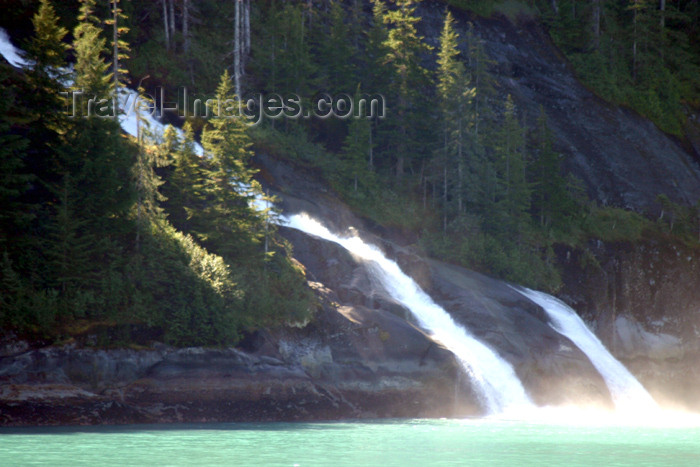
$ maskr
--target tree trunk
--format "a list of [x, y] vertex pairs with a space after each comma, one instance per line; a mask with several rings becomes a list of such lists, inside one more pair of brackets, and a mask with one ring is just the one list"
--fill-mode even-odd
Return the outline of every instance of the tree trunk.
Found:
[[462, 120], [460, 116], [458, 123], [458, 155], [457, 153], [458, 161], [458, 185], [457, 189], [458, 199], [458, 216], [462, 215], [463, 209], [463, 176], [462, 153]]
[[174, 0], [169, 0], [169, 12], [170, 32], [170, 36], [172, 40], [173, 46], [175, 42], [175, 29], [176, 31], [175, 24], [174, 4]]
[[[404, 174], [404, 168], [405, 156], [407, 147], [406, 144], [408, 136], [407, 133], [407, 119], [406, 112], [407, 106], [406, 97], [403, 90], [407, 87], [402, 84], [399, 93], [398, 105], [399, 111], [398, 118], [400, 127], [399, 128], [399, 142], [397, 148], [396, 179], [400, 182]], [[406, 82], [405, 72], [402, 72], [400, 79], [402, 83]]]
[[162, 0], [163, 12], [164, 27], [165, 37], [165, 44], [166, 50], [170, 51], [170, 33], [168, 15], [167, 0]]
[[137, 134], [138, 156], [137, 169], [138, 173], [137, 199], [137, 215], [135, 245], [137, 252], [140, 248], [140, 237], [142, 221], [143, 193], [143, 183], [142, 179], [143, 175], [142, 158], [143, 158], [141, 145], [140, 130], [140, 117], [137, 109]]
[[265, 192], [265, 199], [267, 211], [265, 213], [265, 234], [264, 251], [267, 256], [269, 249], [269, 242], [270, 220], [270, 211], [269, 213], [270, 206], [269, 195], [266, 189]]
[[443, 174], [443, 231], [446, 232], [447, 226], [447, 211], [448, 189], [447, 169], [448, 163], [448, 144], [447, 131], [444, 131], [444, 151]]
[[114, 119], [118, 121], [119, 107], [118, 101], [119, 97], [119, 61], [118, 54], [119, 56], [118, 37], [118, 0], [112, 0], [113, 28], [113, 76], [115, 100], [114, 103]]
[[244, 37], [245, 39], [244, 56], [247, 57], [251, 50], [251, 43], [250, 20], [250, 0], [245, 0], [244, 9]]
[[189, 27], [189, 0], [183, 0], [183, 20], [182, 24], [183, 44], [183, 50], [186, 56], [188, 55], [190, 46]]
[[241, 71], [240, 73], [241, 65], [241, 0], [235, 0], [234, 39], [234, 72], [235, 92], [237, 97], [240, 98], [241, 94]]
[[554, 12], [557, 16], [559, 14], [559, 10], [558, 5], [556, 0], [551, 0], [551, 5]]
[[312, 22], [313, 1], [313, 0], [307, 0], [307, 12], [309, 23], [309, 27], [311, 30]]

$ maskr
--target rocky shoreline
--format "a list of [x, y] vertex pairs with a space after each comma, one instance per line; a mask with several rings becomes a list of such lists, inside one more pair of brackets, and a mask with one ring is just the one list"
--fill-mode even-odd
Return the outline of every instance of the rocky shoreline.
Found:
[[[289, 328], [261, 333], [256, 350], [187, 348], [177, 349], [157, 344], [153, 349], [139, 350], [81, 348], [75, 345], [55, 346], [0, 354], [0, 426], [198, 422], [331, 420], [345, 418], [410, 417], [439, 417], [454, 414], [458, 368], [452, 355], [410, 324], [388, 313], [333, 305], [333, 294], [315, 284], [323, 302], [314, 322], [303, 328]], [[475, 413], [474, 407], [457, 407], [461, 414]]]

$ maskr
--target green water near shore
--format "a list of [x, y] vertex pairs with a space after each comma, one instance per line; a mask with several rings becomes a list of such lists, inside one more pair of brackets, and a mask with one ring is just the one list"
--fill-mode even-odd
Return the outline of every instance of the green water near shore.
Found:
[[540, 466], [546, 465], [589, 466], [700, 466], [700, 426], [652, 427], [587, 423], [583, 425], [488, 419], [462, 420], [399, 420], [364, 422], [290, 423], [120, 426], [100, 427], [0, 429], [0, 465], [92, 466], [101, 465], [144, 466], [234, 465], [239, 466], [377, 466], [383, 467], [477, 465]]

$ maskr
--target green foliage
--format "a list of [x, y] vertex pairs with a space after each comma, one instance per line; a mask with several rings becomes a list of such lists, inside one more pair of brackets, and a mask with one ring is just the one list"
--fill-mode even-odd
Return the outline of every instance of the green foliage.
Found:
[[532, 187], [532, 208], [534, 216], [539, 218], [540, 227], [552, 227], [556, 229], [565, 229], [570, 222], [578, 206], [570, 193], [568, 184], [561, 172], [561, 155], [552, 150], [553, 137], [547, 125], [546, 116], [542, 108], [537, 121], [537, 127], [534, 137], [532, 154], [534, 158], [531, 171]]
[[613, 207], [592, 207], [590, 211], [583, 220], [582, 226], [584, 230], [590, 237], [612, 242], [617, 241], [636, 241], [641, 239], [644, 232], [650, 225], [650, 221], [635, 212]]
[[58, 307], [58, 292], [54, 290], [37, 290], [29, 283], [21, 278], [20, 274], [15, 270], [7, 252], [4, 252], [0, 262], [0, 325], [7, 329], [15, 329], [21, 332], [29, 332], [43, 336], [49, 333], [54, 325], [56, 311]]
[[[647, 0], [625, 0], [590, 2], [568, 0], [523, 2], [510, 0], [488, 1], [446, 0], [449, 4], [487, 17], [499, 11], [513, 20], [522, 15], [534, 16], [536, 10], [548, 27], [552, 38], [568, 57], [582, 81], [603, 98], [616, 104], [626, 105], [655, 122], [661, 130], [681, 136], [685, 119], [685, 104], [697, 105], [700, 100], [700, 63], [698, 49], [700, 31], [697, 27], [700, 9], [697, 2], [663, 2], [665, 9], [660, 9], [660, 3]], [[556, 4], [556, 11], [551, 7]]]
[[478, 271], [534, 288], [555, 292], [561, 287], [561, 278], [555, 266], [553, 251], [549, 242], [544, 242], [530, 231], [525, 234], [526, 240], [505, 239], [491, 234], [481, 229], [484, 220], [472, 215], [466, 215], [448, 225], [447, 231], [443, 233], [425, 232], [421, 239], [421, 245], [427, 253], [436, 258], [451, 263], [463, 265]]
[[201, 173], [205, 179], [194, 182], [201, 185], [201, 201], [195, 210], [190, 207], [188, 214], [195, 234], [206, 245], [227, 258], [238, 258], [248, 256], [256, 251], [256, 245], [260, 245], [262, 232], [262, 220], [251, 204], [255, 197], [261, 194], [261, 188], [253, 178], [255, 170], [250, 167], [249, 160], [252, 155], [250, 148], [252, 144], [247, 134], [247, 125], [239, 118], [232, 118], [223, 107], [234, 103], [230, 77], [226, 71], [222, 76], [216, 95], [223, 108], [217, 110], [222, 113], [209, 120], [202, 133], [202, 144], [207, 160]]
[[324, 57], [325, 73], [326, 91], [333, 94], [346, 93], [357, 86], [356, 58], [357, 50], [350, 35], [350, 27], [347, 21], [345, 11], [340, 1], [336, 0], [331, 2], [330, 13], [330, 21], [328, 27], [328, 34], [319, 45], [319, 52]]
[[[454, 30], [454, 19], [449, 11], [446, 16], [441, 36], [437, 62], [437, 92], [441, 112], [440, 123], [442, 130], [442, 148], [438, 150], [438, 155], [431, 166], [442, 174], [443, 231], [447, 226], [448, 214], [462, 215], [468, 194], [465, 172], [468, 166], [467, 155], [470, 144], [469, 138], [474, 118], [470, 111], [472, 102], [476, 89], [472, 87], [464, 64], [459, 58], [458, 44], [459, 36]], [[454, 202], [449, 204], [450, 196]]]
[[661, 227], [662, 231], [680, 238], [689, 245], [695, 245], [700, 242], [700, 201], [691, 206], [685, 206], [674, 203], [665, 195], [659, 195], [656, 200], [661, 206], [661, 213], [656, 223]]
[[109, 65], [102, 57], [106, 48], [106, 40], [102, 37], [100, 28], [95, 16], [95, 0], [82, 0], [80, 12], [78, 18], [80, 22], [74, 31], [73, 49], [75, 54], [74, 77], [74, 89], [85, 92], [89, 97], [96, 96], [101, 99], [107, 96], [112, 76], [108, 71]]
[[185, 232], [191, 231], [190, 215], [197, 206], [200, 200], [204, 199], [203, 186], [205, 178], [202, 162], [196, 153], [195, 148], [194, 132], [188, 121], [184, 127], [184, 136], [182, 141], [171, 125], [166, 128], [160, 148], [163, 158], [171, 158], [172, 162], [168, 176], [168, 182], [163, 188], [163, 192], [166, 199], [165, 205], [171, 222], [178, 230]]
[[[0, 79], [6, 92], [0, 110], [11, 110], [0, 115], [0, 169], [0, 254], [0, 325], [28, 337], [60, 340], [77, 332], [83, 322], [114, 328], [104, 335], [126, 340], [101, 342], [106, 345], [129, 342], [125, 326], [136, 325], [148, 328], [153, 335], [175, 345], [234, 345], [246, 329], [309, 321], [315, 307], [315, 298], [307, 286], [303, 270], [292, 261], [290, 249], [276, 239], [270, 210], [256, 211], [249, 205], [254, 197], [264, 198], [249, 165], [252, 154], [245, 124], [219, 115], [205, 126], [202, 136], [206, 157], [196, 155], [194, 130], [186, 125], [182, 139], [172, 127], [162, 135], [153, 135], [142, 118], [136, 140], [125, 138], [115, 119], [89, 118], [68, 119], [60, 110], [62, 86], [55, 77], [64, 63], [66, 47], [61, 41], [65, 33], [48, 1], [42, 1], [34, 22], [37, 34], [29, 43], [27, 57], [34, 65], [26, 76], [1, 65]], [[110, 74], [103, 57], [105, 43], [93, 0], [83, 0], [74, 34], [75, 86], [95, 95], [108, 91]], [[113, 1], [109, 6], [116, 29], [119, 62], [124, 64], [124, 36], [131, 22]], [[218, 91], [223, 100], [231, 97], [229, 79], [225, 73]], [[165, 217], [170, 214], [175, 224], [188, 233], [179, 232]]]
[[13, 128], [13, 124], [21, 122], [26, 118], [11, 110], [18, 108], [18, 94], [22, 91], [11, 78], [13, 72], [7, 67], [0, 64], [0, 85], [3, 89], [3, 98], [0, 102], [0, 250], [8, 247], [8, 240], [26, 227], [33, 217], [22, 200], [22, 195], [27, 191], [33, 178], [26, 168], [27, 149], [30, 142]]
[[283, 243], [279, 245], [282, 249], [281, 254], [274, 255], [266, 264], [264, 268], [248, 271], [247, 277], [249, 294], [247, 294], [246, 309], [251, 311], [246, 317], [248, 326], [255, 328], [262, 327], [278, 326], [281, 322], [286, 325], [302, 326], [306, 324], [312, 317], [318, 305], [311, 289], [306, 286], [305, 275], [303, 268], [300, 264], [290, 258], [290, 246]]
[[[275, 92], [285, 94], [293, 92], [309, 98], [318, 69], [312, 59], [309, 37], [308, 19], [301, 4], [289, 2], [279, 9], [272, 5], [258, 25], [253, 43], [252, 57], [250, 67], [259, 79], [259, 91]], [[337, 54], [333, 53], [335, 57], [340, 58]]]
[[417, 24], [421, 19], [415, 13], [419, 0], [392, 0], [395, 7], [384, 11], [382, 20], [389, 30], [383, 44], [386, 54], [383, 61], [387, 70], [391, 75], [387, 91], [396, 104], [394, 118], [384, 124], [388, 150], [395, 154], [395, 173], [400, 183], [407, 165], [418, 159], [430, 140], [430, 131], [425, 127], [426, 120], [424, 116], [429, 114], [427, 96], [420, 91], [426, 88], [429, 82], [428, 71], [421, 65], [421, 58], [433, 49], [424, 42], [424, 38], [418, 33]]
[[[653, 121], [663, 130], [680, 136], [685, 118], [684, 102], [697, 102], [700, 82], [699, 64], [697, 50], [693, 51], [692, 38], [698, 34], [697, 28], [687, 27], [699, 13], [697, 6], [689, 2], [665, 2], [665, 10], [659, 9], [657, 3], [641, 0], [623, 2], [601, 2], [600, 19], [598, 23], [591, 23], [595, 19], [586, 8], [577, 16], [573, 16], [571, 8], [561, 7], [559, 14], [552, 17], [552, 36], [572, 61], [582, 80], [603, 97], [612, 102], [629, 106]], [[591, 34], [596, 24], [600, 32]], [[586, 43], [590, 47], [580, 47]]]
[[141, 254], [133, 257], [127, 271], [134, 276], [131, 283], [133, 288], [130, 307], [135, 319], [163, 328], [166, 342], [176, 345], [232, 345], [238, 340], [244, 314], [243, 307], [244, 292], [237, 278], [222, 257], [210, 253], [196, 243], [192, 237], [178, 232], [165, 221], [154, 221], [144, 237]]
[[494, 216], [499, 223], [513, 225], [508, 229], [518, 229], [517, 224], [525, 221], [526, 214], [530, 207], [530, 189], [526, 177], [526, 154], [524, 130], [517, 119], [515, 106], [509, 94], [505, 104], [505, 111], [504, 120], [500, 130], [496, 134], [496, 142], [494, 156], [494, 164], [499, 182], [496, 192], [496, 201], [495, 210], [501, 215]]
[[525, 2], [516, 0], [506, 0], [499, 2], [494, 2], [493, 10], [506, 16], [512, 20], [517, 20], [523, 17], [534, 17], [535, 13], [530, 5]]
[[41, 87], [48, 84], [55, 89], [59, 87], [51, 77], [52, 71], [56, 72], [65, 65], [65, 53], [69, 47], [62, 42], [68, 31], [60, 25], [54, 7], [49, 0], [40, 0], [39, 8], [32, 20], [34, 28], [34, 35], [24, 46], [24, 58], [32, 63], [32, 71], [31, 76], [37, 79], [37, 85]]
[[116, 93], [120, 88], [125, 86], [128, 82], [128, 72], [124, 67], [125, 61], [129, 59], [130, 46], [124, 38], [130, 29], [127, 25], [128, 17], [120, 6], [120, 0], [109, 0], [110, 6], [110, 17], [105, 22], [106, 26], [111, 26], [112, 31], [111, 35], [112, 61], [112, 67], [113, 89]]
[[469, 10], [481, 16], [488, 17], [492, 15], [494, 11], [494, 8], [497, 2], [490, 0], [447, 0], [447, 3], [457, 8], [465, 10]]
[[[315, 172], [359, 214], [416, 240], [431, 256], [534, 287], [555, 291], [561, 284], [552, 249], [557, 241], [581, 247], [594, 237], [608, 241], [635, 241], [650, 232], [694, 241], [700, 234], [699, 207], [682, 207], [660, 196], [661, 215], [655, 224], [630, 211], [591, 205], [574, 179], [564, 176], [544, 114], [528, 129], [511, 98], [501, 96], [482, 42], [469, 23], [459, 34], [448, 12], [436, 53], [419, 33], [418, 0], [372, 0], [372, 16], [363, 14], [361, 2], [251, 1], [252, 51], [246, 57], [245, 90], [313, 95], [317, 91], [384, 94], [390, 119], [270, 121], [249, 130], [241, 120], [214, 112], [214, 118], [185, 123], [183, 136], [171, 127], [159, 136], [144, 130], [136, 140], [123, 137], [116, 122], [99, 119], [68, 119], [56, 110], [63, 104], [55, 75], [66, 63], [65, 31], [47, 0], [42, 0], [33, 22], [37, 32], [27, 45], [28, 59], [35, 63], [25, 76], [0, 66], [0, 78], [6, 98], [0, 106], [0, 323], [26, 334], [57, 339], [83, 321], [145, 326], [174, 345], [232, 345], [247, 329], [307, 322], [317, 305], [300, 265], [293, 261], [289, 246], [276, 236], [273, 210], [255, 211], [250, 202], [266, 198], [254, 178], [252, 146]], [[600, 35], [592, 29], [593, 2], [558, 0], [558, 12], [553, 12], [550, 1], [449, 1], [482, 15], [505, 14], [514, 20], [537, 11], [584, 81], [606, 99], [635, 108], [669, 132], [680, 133], [683, 122], [682, 106], [699, 102], [697, 2], [668, 2], [663, 24], [658, 10], [646, 2], [603, 2]], [[82, 0], [81, 9], [65, 22], [73, 28], [75, 86], [97, 94], [105, 92], [113, 65], [115, 25], [118, 68], [129, 67], [132, 77], [152, 76], [147, 83], [165, 85], [169, 97], [176, 86], [185, 85], [193, 92], [216, 90], [222, 102], [232, 97], [230, 77], [219, 75], [230, 61], [234, 3], [209, 0], [189, 2], [189, 30], [185, 31], [184, 3], [175, 10], [175, 27], [166, 50], [160, 2], [101, 2]], [[200, 130], [205, 156], [195, 154], [195, 140]], [[126, 58], [126, 40], [134, 45], [132, 57]]]
[[[350, 123], [348, 133], [343, 146], [342, 159], [347, 170], [342, 170], [339, 172], [343, 175], [347, 174], [348, 178], [352, 181], [353, 191], [357, 192], [360, 183], [366, 184], [372, 182], [374, 175], [370, 168], [371, 155], [373, 150], [371, 121], [366, 118], [353, 118]], [[359, 93], [357, 93], [355, 99], [357, 100]]]
[[[62, 41], [68, 32], [64, 27], [60, 26], [58, 18], [52, 5], [49, 0], [41, 0], [38, 11], [33, 17], [34, 35], [25, 43], [21, 54], [26, 61], [31, 64], [27, 74], [31, 87], [37, 91], [37, 95], [32, 95], [28, 100], [32, 110], [40, 118], [45, 119], [47, 128], [55, 124], [54, 119], [59, 109], [63, 108], [64, 100], [60, 94], [63, 90], [62, 86], [56, 78], [63, 78], [66, 63], [65, 58], [66, 51], [70, 48]], [[36, 135], [40, 141], [46, 141], [45, 135]]]

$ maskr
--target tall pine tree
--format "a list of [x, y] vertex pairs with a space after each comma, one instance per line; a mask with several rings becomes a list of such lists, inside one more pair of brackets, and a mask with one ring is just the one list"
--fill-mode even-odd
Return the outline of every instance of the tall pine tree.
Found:
[[255, 197], [262, 194], [259, 184], [252, 178], [256, 171], [250, 167], [249, 161], [253, 154], [250, 148], [252, 143], [247, 133], [247, 125], [238, 117], [232, 117], [237, 108], [229, 75], [227, 71], [222, 76], [216, 95], [220, 106], [216, 111], [217, 115], [209, 121], [202, 134], [202, 144], [206, 155], [208, 168], [204, 185], [202, 191], [207, 201], [198, 212], [192, 215], [193, 226], [199, 238], [219, 254], [230, 259], [242, 259], [255, 253], [255, 246], [260, 244], [264, 234], [264, 225], [259, 215], [251, 205]]
[[74, 89], [84, 92], [88, 98], [94, 98], [103, 99], [107, 97], [112, 76], [109, 72], [109, 64], [104, 60], [103, 55], [106, 49], [106, 39], [102, 37], [95, 11], [95, 0], [81, 0], [80, 12], [78, 16], [79, 23], [74, 30], [74, 38], [73, 47], [75, 54], [74, 77]]
[[384, 43], [387, 53], [384, 61], [390, 66], [392, 76], [390, 88], [390, 94], [396, 104], [395, 116], [392, 120], [389, 136], [389, 145], [395, 155], [395, 173], [398, 180], [402, 178], [406, 169], [406, 162], [419, 158], [425, 148], [423, 137], [429, 137], [423, 131], [422, 125], [426, 123], [427, 105], [425, 90], [427, 85], [428, 73], [421, 63], [422, 56], [430, 52], [431, 47], [425, 43], [422, 36], [418, 34], [416, 25], [421, 19], [414, 13], [420, 0], [393, 0], [394, 8], [385, 10], [382, 21], [390, 28]]
[[[441, 111], [442, 143], [442, 149], [440, 155], [442, 171], [443, 230], [447, 229], [448, 205], [448, 200], [450, 196], [456, 203], [456, 214], [461, 215], [465, 206], [466, 152], [465, 141], [468, 130], [467, 110], [474, 92], [469, 83], [464, 64], [459, 60], [458, 41], [458, 36], [454, 29], [454, 20], [449, 10], [446, 15], [443, 29], [440, 39], [440, 48], [438, 53], [437, 88]], [[451, 197], [449, 191], [453, 191]]]

